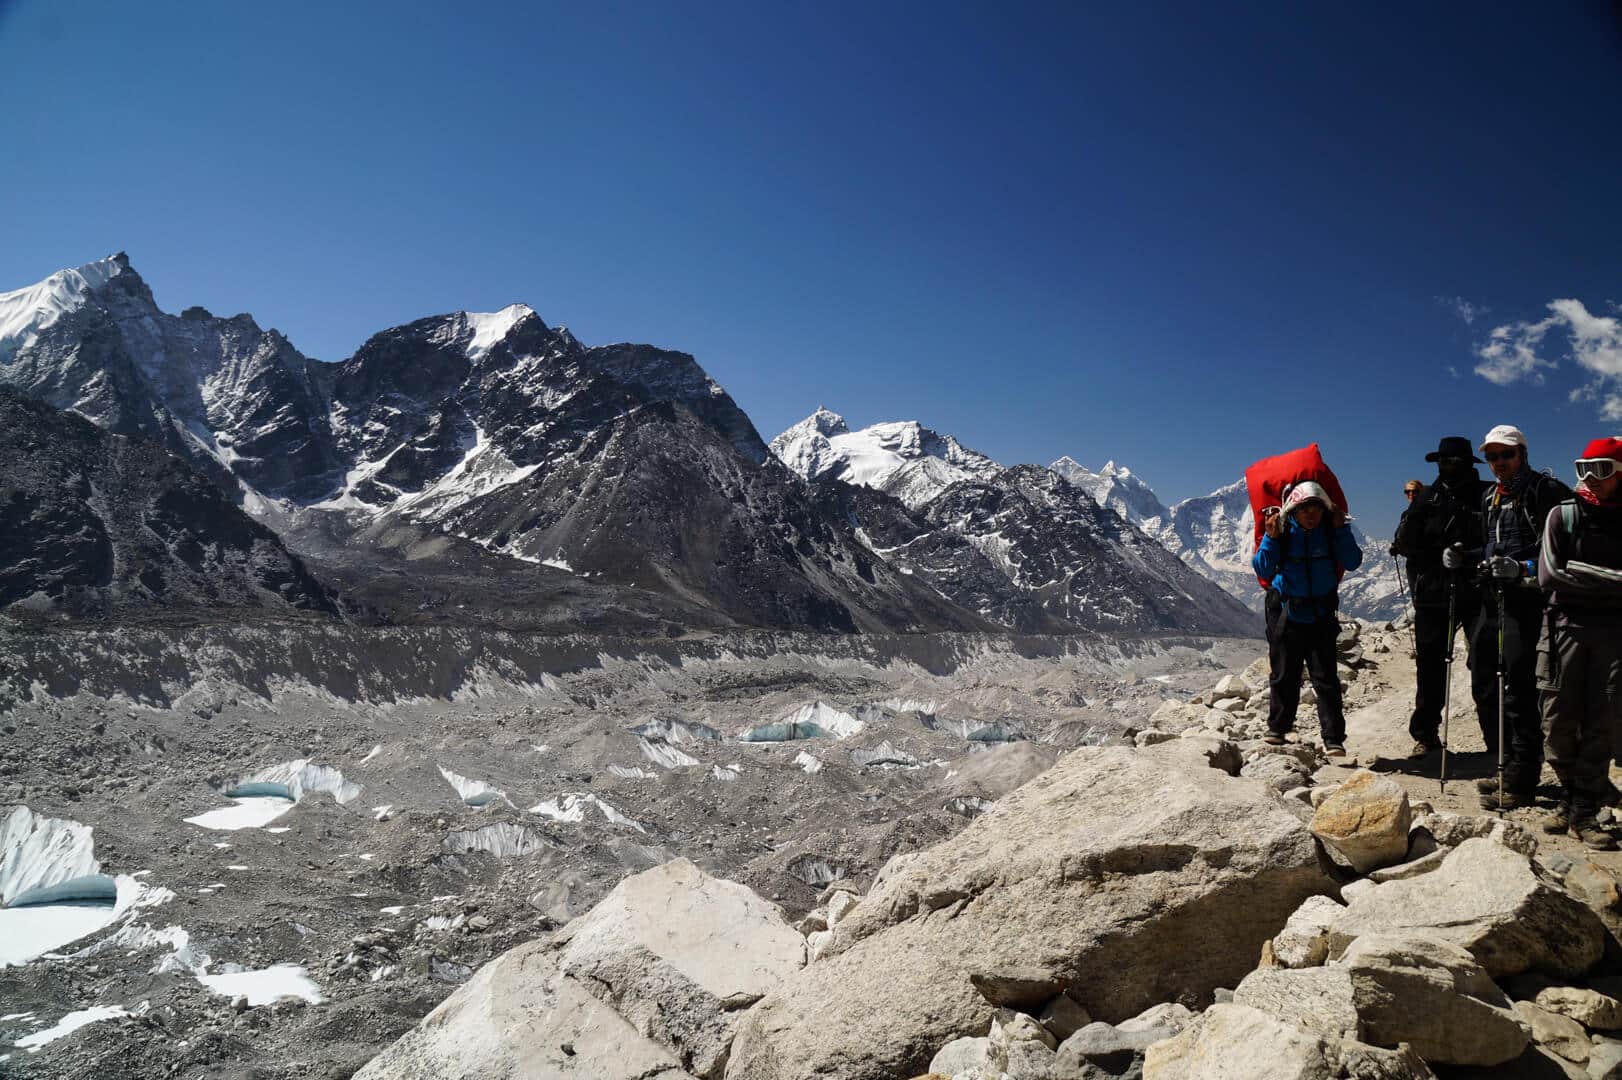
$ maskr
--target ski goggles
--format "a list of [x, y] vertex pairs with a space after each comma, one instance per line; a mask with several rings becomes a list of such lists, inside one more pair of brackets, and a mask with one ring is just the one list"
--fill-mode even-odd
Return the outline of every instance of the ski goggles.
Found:
[[1615, 458], [1607, 458], [1580, 459], [1575, 462], [1575, 471], [1579, 481], [1594, 480], [1605, 480], [1616, 474], [1620, 463]]

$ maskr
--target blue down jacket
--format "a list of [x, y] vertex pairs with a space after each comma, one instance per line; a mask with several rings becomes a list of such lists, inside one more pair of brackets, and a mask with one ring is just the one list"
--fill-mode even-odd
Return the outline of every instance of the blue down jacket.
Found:
[[1265, 534], [1253, 558], [1253, 567], [1259, 578], [1269, 581], [1280, 594], [1290, 621], [1311, 623], [1336, 610], [1340, 570], [1352, 571], [1360, 566], [1363, 557], [1349, 526], [1332, 527], [1327, 521], [1309, 532], [1289, 517], [1285, 534], [1277, 538]]

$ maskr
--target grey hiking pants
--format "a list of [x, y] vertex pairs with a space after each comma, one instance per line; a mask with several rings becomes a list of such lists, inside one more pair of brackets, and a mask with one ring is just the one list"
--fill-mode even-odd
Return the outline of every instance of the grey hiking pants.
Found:
[[1549, 620], [1540, 639], [1537, 660], [1538, 685], [1547, 759], [1563, 786], [1575, 820], [1593, 820], [1609, 789], [1608, 772], [1613, 755], [1613, 734], [1619, 723], [1618, 711], [1622, 706], [1622, 633], [1616, 625], [1576, 625], [1564, 620]]

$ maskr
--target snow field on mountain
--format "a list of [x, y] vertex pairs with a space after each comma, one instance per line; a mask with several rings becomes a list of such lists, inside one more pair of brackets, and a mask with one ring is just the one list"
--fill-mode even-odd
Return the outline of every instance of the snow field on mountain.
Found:
[[0, 359], [27, 347], [39, 331], [49, 328], [60, 318], [82, 306], [92, 290], [103, 286], [122, 270], [112, 257], [75, 268], [58, 271], [35, 285], [0, 294]]

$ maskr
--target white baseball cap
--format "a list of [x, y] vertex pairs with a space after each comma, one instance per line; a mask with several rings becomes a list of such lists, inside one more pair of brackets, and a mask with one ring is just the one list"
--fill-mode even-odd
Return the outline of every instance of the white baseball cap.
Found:
[[1527, 442], [1525, 436], [1518, 428], [1510, 425], [1498, 425], [1491, 429], [1482, 441], [1479, 450], [1484, 451], [1487, 445], [1492, 444], [1510, 446], [1527, 447]]

